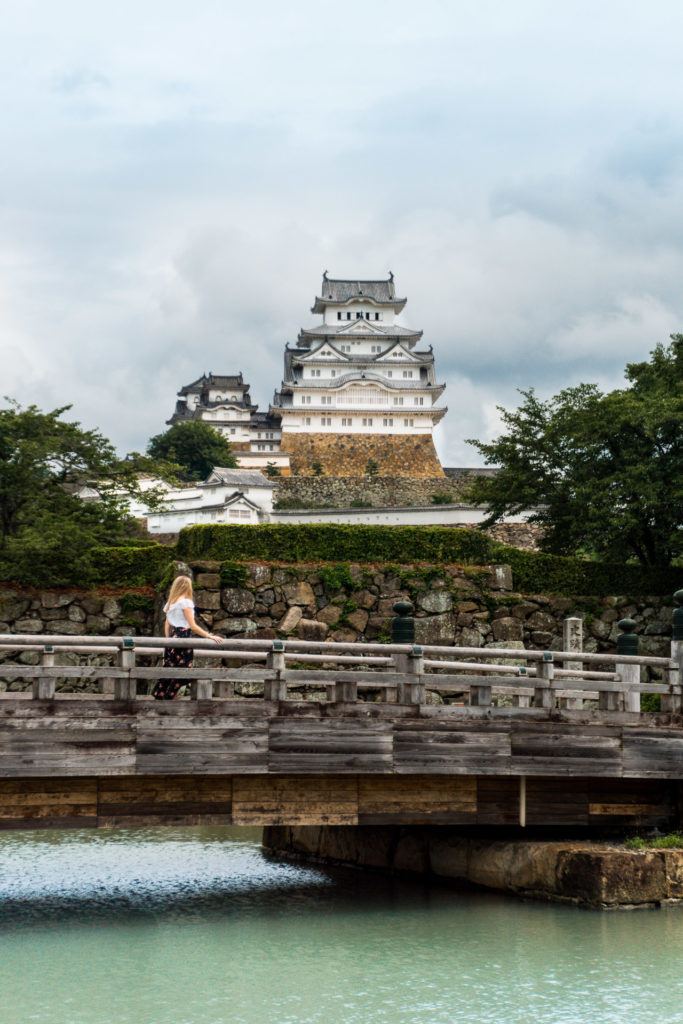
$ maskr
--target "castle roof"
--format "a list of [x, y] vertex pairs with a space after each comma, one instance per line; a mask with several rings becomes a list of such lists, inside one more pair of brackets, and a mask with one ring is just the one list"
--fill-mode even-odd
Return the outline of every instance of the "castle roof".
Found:
[[367, 301], [380, 305], [393, 305], [399, 312], [408, 300], [396, 297], [393, 272], [387, 279], [333, 279], [328, 277], [326, 270], [323, 274], [320, 294], [316, 299], [311, 311], [315, 313], [322, 313], [328, 304], [344, 304], [354, 301]]
[[235, 388], [245, 387], [242, 373], [235, 375], [216, 375], [211, 372], [204, 374], [195, 381], [188, 385], [182, 387], [178, 393], [180, 395], [197, 392], [200, 392], [208, 387]]
[[[365, 338], [375, 340], [378, 335], [389, 338], [396, 337], [409, 337], [417, 340], [422, 337], [423, 331], [404, 327], [397, 324], [386, 325], [371, 321], [361, 320], [353, 320], [330, 324], [325, 323], [309, 328], [302, 328], [299, 337], [301, 339], [342, 335], [350, 335], [356, 340]], [[361, 330], [358, 326], [362, 324], [367, 329]]]

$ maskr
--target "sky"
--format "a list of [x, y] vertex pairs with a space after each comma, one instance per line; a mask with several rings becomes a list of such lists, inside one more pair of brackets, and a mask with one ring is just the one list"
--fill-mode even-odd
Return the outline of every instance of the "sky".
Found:
[[243, 372], [261, 409], [281, 382], [284, 345], [317, 319], [309, 312], [324, 269], [333, 277], [383, 277], [393, 270], [398, 292], [409, 300], [401, 322], [424, 330], [424, 344], [432, 344], [449, 411], [436, 435], [446, 465], [481, 464], [466, 438], [491, 439], [500, 428], [497, 406], [515, 407], [519, 388], [534, 387], [544, 397], [580, 380], [620, 387], [625, 362], [646, 358], [653, 346], [683, 328], [683, 5], [672, 0], [553, 3], [539, 0], [368, 0], [235, 3], [231, 0], [121, 0], [107, 5], [77, 0], [0, 0], [0, 394], [47, 409], [71, 403], [74, 417], [110, 437], [122, 452], [142, 449], [172, 413], [177, 390], [204, 372]]

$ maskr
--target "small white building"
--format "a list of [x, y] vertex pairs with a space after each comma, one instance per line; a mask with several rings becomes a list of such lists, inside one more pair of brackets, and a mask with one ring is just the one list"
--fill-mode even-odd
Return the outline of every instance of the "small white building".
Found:
[[145, 510], [149, 533], [176, 533], [185, 526], [201, 524], [229, 523], [234, 524], [255, 524], [269, 520], [273, 506], [273, 482], [257, 470], [236, 469], [216, 467], [204, 482], [180, 488], [169, 488], [162, 510]]

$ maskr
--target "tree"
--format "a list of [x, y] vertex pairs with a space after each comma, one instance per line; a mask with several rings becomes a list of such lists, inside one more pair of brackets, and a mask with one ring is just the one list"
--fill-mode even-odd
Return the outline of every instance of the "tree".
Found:
[[546, 402], [538, 399], [533, 390], [522, 391], [523, 403], [514, 411], [501, 410], [505, 432], [491, 443], [470, 440], [489, 464], [502, 467], [494, 477], [475, 479], [468, 492], [468, 500], [488, 506], [489, 515], [484, 525], [491, 525], [504, 516], [533, 508], [530, 520], [544, 528], [543, 549], [552, 553], [597, 556], [619, 561], [634, 559], [648, 567], [667, 567], [683, 553], [683, 335], [676, 334], [668, 346], [658, 345], [651, 353], [650, 361], [628, 364], [625, 371], [628, 387], [605, 394], [592, 384], [583, 384], [563, 390]]
[[227, 467], [235, 467], [237, 463], [231, 449], [230, 443], [215, 428], [200, 420], [193, 420], [183, 423], [176, 423], [163, 433], [150, 438], [147, 448], [147, 454], [153, 459], [177, 464], [180, 468], [180, 476], [187, 481], [204, 480], [216, 466]]
[[[62, 583], [81, 577], [87, 579], [90, 554], [94, 546], [120, 543], [134, 535], [134, 525], [128, 513], [128, 498], [140, 496], [135, 469], [118, 457], [112, 445], [96, 430], [84, 430], [79, 423], [65, 421], [63, 417], [70, 407], [66, 406], [46, 413], [33, 406], [23, 408], [10, 400], [8, 407], [0, 409], [0, 572], [2, 576], [40, 583]], [[95, 500], [85, 501], [78, 495], [87, 484], [91, 486]]]

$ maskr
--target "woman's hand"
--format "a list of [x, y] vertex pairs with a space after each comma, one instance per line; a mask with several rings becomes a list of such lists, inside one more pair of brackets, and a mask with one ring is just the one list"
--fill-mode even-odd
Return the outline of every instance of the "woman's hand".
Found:
[[207, 633], [206, 638], [214, 641], [215, 643], [220, 644], [223, 642], [224, 638], [220, 636], [212, 634], [208, 634]]

